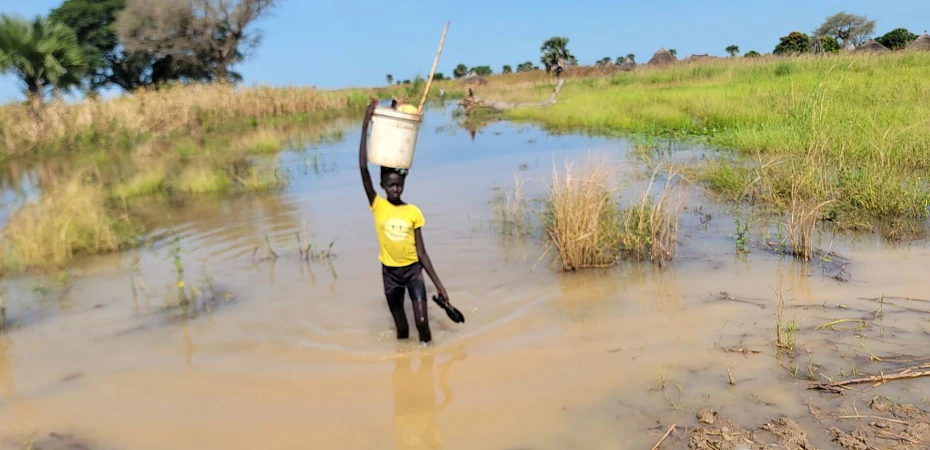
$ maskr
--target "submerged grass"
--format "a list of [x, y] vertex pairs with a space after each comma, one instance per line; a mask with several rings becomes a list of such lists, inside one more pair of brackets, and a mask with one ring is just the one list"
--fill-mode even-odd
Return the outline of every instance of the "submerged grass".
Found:
[[167, 173], [164, 168], [153, 168], [137, 173], [127, 180], [117, 184], [112, 189], [110, 194], [114, 197], [124, 199], [154, 195], [160, 192], [164, 189]]
[[716, 159], [705, 168], [704, 177], [709, 186], [735, 199], [750, 199], [786, 212], [793, 198], [815, 204], [831, 201], [824, 212], [845, 228], [869, 227], [888, 219], [925, 219], [930, 213], [930, 183], [927, 176], [930, 166], [930, 78], [925, 76], [930, 54], [912, 53], [881, 56], [854, 55], [816, 58], [733, 60], [702, 63], [701, 67], [684, 64], [664, 69], [644, 69], [597, 79], [568, 80], [557, 104], [550, 107], [510, 111], [510, 118], [538, 121], [555, 130], [582, 130], [602, 134], [633, 133], [703, 136], [709, 144], [751, 156], [748, 160]]
[[178, 178], [176, 186], [179, 191], [189, 194], [222, 193], [225, 192], [232, 186], [232, 180], [224, 170], [215, 167], [198, 165], [184, 169]]
[[549, 242], [556, 248], [563, 270], [568, 271], [585, 268], [607, 267], [613, 265], [623, 256], [633, 259], [661, 264], [673, 258], [677, 247], [679, 207], [671, 204], [671, 184], [675, 178], [674, 171], [670, 171], [662, 191], [657, 198], [650, 192], [658, 172], [658, 166], [640, 199], [623, 209], [610, 183], [614, 173], [611, 165], [605, 160], [596, 160], [588, 158], [578, 171], [570, 163], [563, 171], [553, 170], [552, 187], [546, 202], [543, 225]]
[[681, 197], [674, 205], [670, 196], [672, 183], [676, 177], [675, 169], [669, 170], [662, 192], [656, 198], [650, 192], [660, 168], [656, 166], [648, 186], [644, 192], [639, 203], [629, 206], [624, 213], [623, 232], [621, 236], [622, 248], [635, 259], [654, 262], [660, 264], [673, 258], [677, 249], [678, 227], [678, 221], [681, 208]]
[[490, 203], [493, 211], [492, 224], [502, 238], [518, 238], [527, 236], [532, 232], [533, 224], [530, 215], [530, 207], [523, 193], [524, 180], [519, 180], [515, 174], [514, 179], [514, 188], [511, 192], [496, 188], [494, 196]]
[[61, 265], [75, 255], [116, 251], [128, 244], [137, 231], [134, 225], [125, 214], [110, 207], [103, 187], [85, 181], [83, 173], [77, 173], [67, 180], [53, 186], [37, 201], [24, 206], [11, 216], [9, 222], [0, 235], [0, 268], [4, 272]]

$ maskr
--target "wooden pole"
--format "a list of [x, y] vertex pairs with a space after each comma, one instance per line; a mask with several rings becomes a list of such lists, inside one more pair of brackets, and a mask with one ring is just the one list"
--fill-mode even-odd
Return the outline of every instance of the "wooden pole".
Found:
[[433, 79], [443, 48], [446, 36], [450, 23], [451, 22], [447, 21], [444, 28], [440, 42], [428, 80], [418, 108], [418, 114], [422, 114], [423, 109], [429, 93]]

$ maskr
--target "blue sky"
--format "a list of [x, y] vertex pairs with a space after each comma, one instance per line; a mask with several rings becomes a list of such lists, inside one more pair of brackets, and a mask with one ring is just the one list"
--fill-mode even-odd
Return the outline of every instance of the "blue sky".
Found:
[[[450, 2], [434, 1], [372, 0], [336, 1], [283, 0], [272, 16], [259, 23], [265, 40], [252, 57], [239, 67], [247, 84], [306, 85], [328, 88], [381, 85], [389, 72], [398, 80], [428, 73], [445, 20], [452, 22], [438, 71], [450, 74], [456, 64], [489, 65], [498, 72], [503, 64], [515, 65], [526, 60], [538, 61], [540, 44], [551, 35], [569, 36], [569, 48], [583, 65], [604, 57], [634, 53], [643, 63], [660, 47], [677, 49], [680, 58], [695, 53], [724, 54], [724, 47], [735, 43], [744, 51], [771, 52], [781, 36], [795, 30], [811, 32], [830, 14], [841, 11], [864, 14], [877, 21], [877, 35], [900, 26], [919, 34], [930, 27], [930, 0], [904, 0], [888, 2], [857, 0], [820, 0], [808, 2], [725, 0], [710, 1], [658, 0], [639, 2], [612, 0], [585, 0], [565, 1], [543, 0], [474, 0]], [[0, 0], [0, 12], [27, 15], [44, 14], [59, 4], [60, 0]], [[20, 88], [15, 78], [0, 76], [0, 102], [20, 97]]]

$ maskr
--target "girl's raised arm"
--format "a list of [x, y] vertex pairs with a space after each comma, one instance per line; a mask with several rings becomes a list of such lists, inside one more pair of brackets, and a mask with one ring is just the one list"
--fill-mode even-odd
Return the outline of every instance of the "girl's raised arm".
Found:
[[359, 153], [359, 164], [363, 185], [368, 199], [369, 205], [373, 204], [376, 197], [376, 192], [373, 187], [370, 174], [368, 168], [367, 145], [367, 131], [375, 108], [377, 104], [377, 100], [373, 98], [366, 111], [362, 126]]

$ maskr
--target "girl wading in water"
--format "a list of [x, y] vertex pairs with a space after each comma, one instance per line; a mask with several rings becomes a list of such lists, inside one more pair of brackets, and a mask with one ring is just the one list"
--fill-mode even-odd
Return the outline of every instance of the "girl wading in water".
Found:
[[403, 307], [405, 290], [413, 303], [414, 318], [420, 341], [425, 344], [431, 342], [431, 334], [428, 322], [426, 289], [422, 273], [426, 271], [439, 293], [438, 303], [445, 308], [451, 308], [448, 294], [433, 267], [425, 248], [421, 230], [426, 221], [419, 208], [401, 201], [407, 170], [381, 167], [380, 184], [386, 193], [386, 198], [379, 196], [373, 187], [368, 167], [367, 146], [367, 132], [377, 102], [373, 100], [368, 107], [363, 121], [359, 154], [359, 165], [363, 184], [374, 219], [380, 248], [379, 258], [381, 262], [385, 296], [396, 327], [397, 339], [407, 339], [409, 335], [409, 326]]

